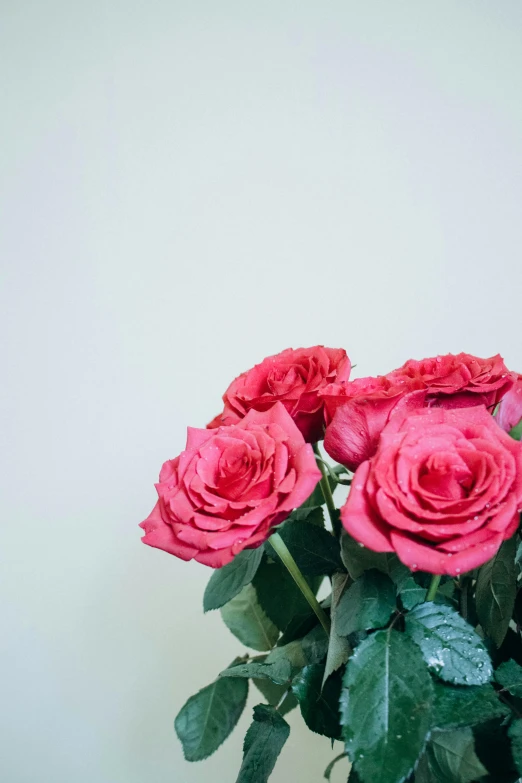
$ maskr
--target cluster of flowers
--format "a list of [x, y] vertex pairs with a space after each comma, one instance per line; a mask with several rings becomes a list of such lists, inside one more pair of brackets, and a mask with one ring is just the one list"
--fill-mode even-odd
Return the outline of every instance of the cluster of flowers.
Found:
[[259, 547], [282, 521], [309, 496], [321, 477], [311, 444], [323, 439], [328, 455], [355, 473], [348, 498], [340, 513], [343, 526], [360, 543], [377, 552], [394, 552], [409, 569], [453, 576], [474, 569], [492, 558], [503, 541], [516, 531], [522, 502], [522, 445], [507, 434], [522, 419], [522, 376], [509, 371], [499, 355], [484, 360], [464, 353], [408, 362], [384, 376], [350, 380], [351, 365], [345, 350], [318, 346], [307, 349], [289, 349], [266, 359], [233, 381], [223, 396], [224, 410], [204, 429], [189, 428], [186, 448], [179, 456], [163, 465], [157, 486], [158, 502], [142, 525], [144, 542], [186, 560], [194, 559], [216, 569], [228, 564], [242, 549]]

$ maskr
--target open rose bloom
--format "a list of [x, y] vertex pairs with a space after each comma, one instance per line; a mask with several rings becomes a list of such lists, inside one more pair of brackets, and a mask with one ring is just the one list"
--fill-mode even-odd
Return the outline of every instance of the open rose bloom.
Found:
[[298, 705], [309, 730], [341, 743], [351, 766], [350, 783], [517, 783], [522, 777], [522, 547], [520, 532], [522, 504], [522, 375], [510, 370], [499, 355], [486, 359], [462, 353], [409, 361], [384, 375], [352, 379], [350, 359], [342, 348], [315, 347], [284, 350], [239, 375], [223, 393], [223, 409], [207, 427], [189, 428], [185, 450], [162, 465], [154, 508], [142, 524], [143, 542], [185, 561], [194, 560], [212, 570], [203, 598], [204, 611], [220, 609], [222, 620], [240, 644], [235, 661], [220, 661], [216, 679], [186, 701], [175, 720], [175, 729], [188, 762], [205, 759], [218, 749], [236, 725], [245, 706], [250, 681], [258, 694], [237, 783], [266, 783], [290, 730], [284, 714]]

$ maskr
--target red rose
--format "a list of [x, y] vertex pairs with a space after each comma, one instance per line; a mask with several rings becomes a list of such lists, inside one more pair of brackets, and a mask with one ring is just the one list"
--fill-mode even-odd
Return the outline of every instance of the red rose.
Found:
[[324, 394], [326, 417], [333, 416], [325, 432], [324, 445], [325, 449], [332, 458], [352, 470], [375, 453], [381, 432], [393, 414], [400, 412], [405, 413], [425, 406], [426, 391], [412, 391], [416, 384], [393, 383], [385, 376], [359, 379], [342, 385], [328, 387]]
[[496, 419], [502, 429], [508, 432], [518, 424], [522, 418], [522, 375], [518, 375], [513, 387], [505, 394], [501, 401], [498, 413]]
[[279, 354], [269, 357], [234, 380], [223, 395], [224, 411], [207, 426], [211, 428], [224, 424], [231, 424], [243, 418], [250, 409], [265, 411], [278, 401], [282, 402], [307, 441], [312, 442], [322, 439], [324, 430], [323, 409], [323, 401], [319, 394], [323, 387], [334, 381], [343, 381], [348, 379], [351, 367], [349, 360], [344, 349], [333, 349], [317, 346], [306, 349], [288, 349]]
[[493, 408], [514, 383], [514, 375], [508, 371], [501, 356], [497, 355], [488, 359], [483, 359], [464, 353], [456, 355], [451, 354], [417, 361], [412, 359], [387, 376], [391, 382], [416, 383], [421, 383], [428, 392], [428, 403], [440, 407], [466, 407], [482, 404], [489, 408]]
[[180, 456], [163, 464], [157, 488], [159, 499], [151, 514], [140, 526], [145, 530], [144, 543], [164, 550], [185, 560], [193, 559], [217, 569], [231, 561], [241, 550], [258, 546], [268, 538], [273, 527], [281, 522], [310, 495], [321, 477], [311, 446], [305, 443], [301, 434], [281, 403], [277, 403], [264, 414], [252, 410], [237, 424], [216, 429], [188, 429], [187, 446]]
[[408, 416], [395, 415], [382, 433], [377, 453], [372, 459], [361, 464], [355, 474], [348, 499], [341, 511], [341, 520], [347, 531], [358, 541], [372, 550], [382, 552], [396, 552], [400, 560], [413, 570], [418, 569], [432, 573], [454, 575], [474, 569], [493, 557], [503, 540], [513, 535], [519, 523], [519, 511], [522, 504], [522, 446], [501, 430], [483, 405], [474, 408], [450, 410], [429, 408]]

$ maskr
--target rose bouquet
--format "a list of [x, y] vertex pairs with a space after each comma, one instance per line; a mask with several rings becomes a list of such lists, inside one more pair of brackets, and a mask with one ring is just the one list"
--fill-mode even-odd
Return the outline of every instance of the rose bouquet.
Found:
[[[335, 762], [346, 755], [351, 763], [350, 783], [428, 783], [515, 782], [522, 773], [522, 551], [518, 530], [522, 505], [522, 377], [508, 370], [499, 355], [487, 360], [463, 354], [409, 362], [384, 376], [350, 380], [350, 363], [345, 351], [319, 347], [286, 351], [268, 358], [233, 381], [223, 396], [224, 410], [204, 429], [189, 429], [185, 451], [163, 465], [157, 486], [158, 502], [142, 525], [145, 543], [186, 560], [194, 559], [214, 569], [203, 597], [204, 611], [220, 610], [222, 619], [241, 644], [236, 660], [224, 663], [215, 680], [189, 699], [176, 717], [175, 728], [188, 762], [208, 758], [232, 732], [245, 706], [250, 683], [259, 699], [245, 741], [237, 783], [262, 783], [268, 779], [291, 730], [284, 716], [297, 706], [309, 729], [343, 745], [324, 774], [328, 780]], [[318, 441], [332, 460], [324, 460]]]

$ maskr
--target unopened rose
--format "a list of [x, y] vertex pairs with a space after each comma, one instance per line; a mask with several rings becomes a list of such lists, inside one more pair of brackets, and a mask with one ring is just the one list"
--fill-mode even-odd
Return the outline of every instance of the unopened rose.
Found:
[[313, 442], [322, 439], [324, 430], [323, 400], [319, 394], [326, 385], [335, 381], [340, 382], [348, 379], [351, 367], [347, 354], [343, 349], [333, 349], [320, 346], [310, 348], [288, 349], [279, 354], [269, 357], [234, 380], [223, 395], [224, 409], [208, 426], [210, 428], [239, 421], [249, 410], [266, 411], [278, 400], [282, 403], [302, 433], [306, 441]]
[[437, 574], [455, 575], [474, 569], [493, 557], [503, 541], [513, 535], [519, 525], [519, 512], [522, 505], [522, 447], [500, 428], [483, 405], [471, 408], [450, 410], [429, 408], [407, 416], [395, 415], [382, 432], [377, 453], [357, 468], [348, 499], [341, 512], [341, 520], [346, 530], [358, 541], [372, 550], [380, 552], [396, 552], [400, 560], [410, 568]]
[[148, 545], [162, 549], [185, 560], [193, 559], [216, 569], [230, 562], [241, 550], [258, 546], [268, 538], [273, 527], [282, 521], [311, 494], [321, 476], [316, 464], [312, 448], [304, 439], [282, 404], [277, 403], [264, 413], [252, 410], [237, 424], [211, 429], [189, 429], [186, 448], [180, 456], [164, 464], [156, 487], [159, 499], [150, 515], [141, 525], [145, 533], [142, 539]]
[[507, 432], [516, 426], [522, 420], [522, 375], [518, 375], [516, 380], [513, 386], [502, 398], [496, 418], [499, 425]]
[[384, 375], [374, 378], [362, 378], [336, 388], [330, 386], [325, 395], [325, 410], [333, 416], [325, 432], [324, 445], [327, 452], [333, 459], [344, 465], [350, 470], [355, 470], [361, 462], [371, 457], [376, 451], [380, 435], [392, 415], [398, 412], [404, 413], [424, 407], [426, 394], [423, 390], [413, 391], [403, 385], [390, 382]]

